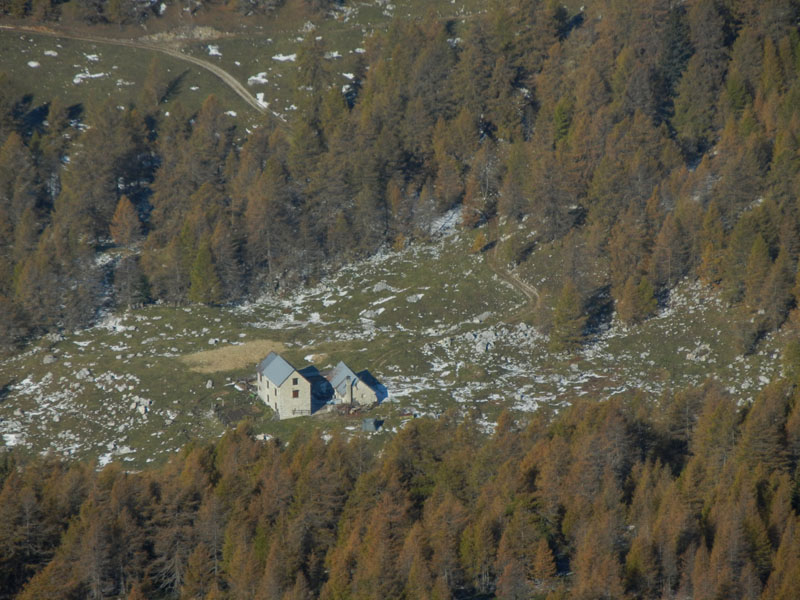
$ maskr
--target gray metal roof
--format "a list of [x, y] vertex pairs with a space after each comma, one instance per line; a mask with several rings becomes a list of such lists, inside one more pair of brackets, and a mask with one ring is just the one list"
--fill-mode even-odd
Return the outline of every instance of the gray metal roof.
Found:
[[342, 361], [340, 361], [329, 374], [328, 378], [332, 386], [340, 396], [344, 396], [347, 390], [347, 378], [349, 377], [351, 382], [354, 382], [358, 379], [356, 374]]
[[278, 354], [274, 352], [270, 352], [260, 363], [257, 370], [265, 377], [269, 379], [274, 385], [279, 386], [295, 371], [294, 367]]

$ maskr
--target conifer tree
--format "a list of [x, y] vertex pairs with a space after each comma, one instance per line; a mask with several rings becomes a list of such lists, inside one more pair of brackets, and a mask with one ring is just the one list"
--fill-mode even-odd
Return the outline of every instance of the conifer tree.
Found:
[[703, 241], [702, 252], [697, 270], [698, 274], [705, 283], [709, 285], [718, 283], [722, 275], [722, 268], [724, 237], [720, 212], [716, 202], [712, 201], [707, 208], [703, 221], [702, 237]]
[[772, 264], [769, 255], [768, 246], [761, 235], [756, 235], [751, 246], [746, 265], [746, 269], [744, 275], [744, 300], [746, 304], [751, 310], [755, 310], [761, 307], [764, 289], [764, 285], [769, 274]]
[[579, 347], [583, 338], [583, 332], [587, 318], [584, 313], [581, 299], [575, 283], [570, 279], [565, 282], [555, 304], [553, 314], [553, 321], [549, 345], [550, 350], [554, 352], [573, 352]]
[[627, 281], [617, 304], [617, 311], [620, 318], [627, 323], [636, 323], [640, 322], [653, 314], [657, 308], [657, 302], [655, 297], [653, 288], [646, 276], [638, 279], [638, 284], [635, 277], [630, 277]]
[[217, 304], [222, 298], [221, 283], [217, 274], [209, 241], [205, 240], [200, 243], [189, 273], [190, 285], [188, 296], [189, 300], [196, 303]]
[[128, 245], [136, 241], [139, 237], [141, 233], [141, 224], [136, 209], [126, 195], [121, 196], [109, 226], [111, 237], [116, 244], [123, 246]]
[[211, 589], [213, 582], [213, 577], [211, 564], [208, 548], [200, 541], [189, 556], [186, 568], [186, 572], [181, 586], [180, 595], [181, 600], [203, 600]]

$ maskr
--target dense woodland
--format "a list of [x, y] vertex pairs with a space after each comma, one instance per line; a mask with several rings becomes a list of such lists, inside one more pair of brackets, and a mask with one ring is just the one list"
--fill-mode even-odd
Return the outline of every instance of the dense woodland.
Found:
[[539, 414], [523, 425], [504, 414], [492, 435], [482, 433], [478, 415], [411, 420], [377, 455], [366, 437], [322, 439], [318, 433], [301, 432], [286, 443], [254, 441], [245, 424], [215, 443], [193, 444], [160, 469], [131, 474], [114, 464], [97, 472], [94, 465], [41, 458], [20, 467], [7, 452], [0, 472], [0, 589], [4, 598], [67, 600], [81, 598], [294, 600], [499, 598], [504, 599], [702, 598], [795, 600], [800, 571], [800, 373], [791, 380], [774, 381], [744, 410], [715, 381], [651, 402], [635, 395], [600, 402], [579, 400], [556, 417]]
[[[576, 347], [597, 315], [612, 307], [619, 319], [633, 324], [647, 318], [683, 278], [698, 278], [728, 301], [742, 351], [751, 351], [765, 333], [782, 328], [800, 299], [800, 31], [800, 3], [791, 0], [585, 1], [582, 12], [552, 2], [488, 2], [486, 12], [464, 21], [399, 19], [371, 38], [349, 94], [335, 86], [323, 43], [309, 37], [297, 59], [295, 111], [287, 124], [268, 119], [251, 134], [238, 130], [213, 96], [193, 115], [169, 99], [171, 83], [154, 61], [137, 102], [121, 110], [110, 102], [67, 107], [56, 98], [32, 100], [7, 77], [0, 79], [0, 340], [9, 348], [43, 332], [87, 325], [102, 307], [134, 306], [148, 301], [222, 303], [310, 281], [386, 246], [425, 240], [432, 218], [460, 206], [466, 230], [489, 222], [508, 234], [497, 250], [507, 263], [523, 263], [534, 248], [547, 245], [564, 259], [561, 279], [545, 296], [553, 309], [543, 320], [556, 350]], [[800, 341], [786, 348], [784, 375], [742, 407], [715, 381], [653, 400], [633, 394], [598, 402], [578, 399], [560, 414], [537, 413], [523, 424], [504, 414], [492, 435], [482, 433], [480, 414], [412, 420], [379, 451], [366, 437], [324, 439], [307, 431], [285, 441], [254, 442], [246, 424], [214, 443], [195, 443], [162, 468], [140, 473], [46, 458], [24, 462], [11, 451], [0, 456], [0, 596], [26, 598], [422, 599], [477, 598], [796, 598], [800, 566]], [[21, 18], [111, 21], [112, 8], [125, 2], [0, 2], [0, 10]]]
[[351, 90], [345, 94], [335, 84], [323, 42], [307, 37], [296, 62], [294, 111], [288, 125], [271, 118], [250, 135], [236, 129], [213, 96], [193, 115], [174, 102], [165, 110], [171, 84], [155, 61], [137, 102], [123, 110], [109, 102], [64, 107], [57, 98], [32, 100], [5, 77], [0, 85], [0, 300], [3, 314], [0, 337], [7, 347], [44, 331], [87, 324], [101, 305], [131, 306], [148, 301], [220, 303], [310, 280], [383, 246], [423, 238], [433, 216], [462, 205], [465, 228], [496, 219], [515, 234], [499, 248], [508, 263], [523, 261], [536, 243], [563, 249], [563, 288], [550, 290], [555, 347], [574, 347], [595, 315], [614, 305], [620, 318], [633, 323], [649, 316], [672, 287], [688, 274], [720, 290], [739, 321], [741, 350], [750, 351], [764, 334], [781, 326], [800, 295], [797, 264], [800, 251], [800, 39], [797, 0], [587, 1], [581, 11], [571, 12], [558, 2], [490, 2], [486, 11], [465, 21], [396, 19], [386, 32], [373, 34]]

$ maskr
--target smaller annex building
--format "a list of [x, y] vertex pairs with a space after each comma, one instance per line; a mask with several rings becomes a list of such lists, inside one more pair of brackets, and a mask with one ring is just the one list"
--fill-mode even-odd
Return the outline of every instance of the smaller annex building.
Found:
[[336, 403], [356, 405], [370, 405], [379, 401], [378, 395], [371, 385], [368, 384], [365, 377], [354, 372], [341, 360], [331, 371], [328, 375], [328, 379], [333, 389], [335, 400]]
[[259, 397], [269, 406], [274, 409], [281, 420], [301, 416], [311, 415], [312, 411], [312, 384], [304, 375], [281, 356], [274, 352], [270, 352], [259, 364], [257, 370], [257, 388]]

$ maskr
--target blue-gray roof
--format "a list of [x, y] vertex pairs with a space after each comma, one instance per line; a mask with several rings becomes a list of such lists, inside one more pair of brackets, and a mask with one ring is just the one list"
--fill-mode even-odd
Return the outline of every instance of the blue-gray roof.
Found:
[[347, 380], [349, 376], [351, 382], [354, 382], [358, 379], [356, 374], [341, 360], [334, 368], [329, 375], [329, 380], [332, 386], [340, 396], [344, 396], [347, 390]]
[[282, 357], [278, 354], [274, 352], [270, 352], [260, 363], [257, 370], [265, 377], [269, 379], [274, 385], [279, 387], [296, 369]]

